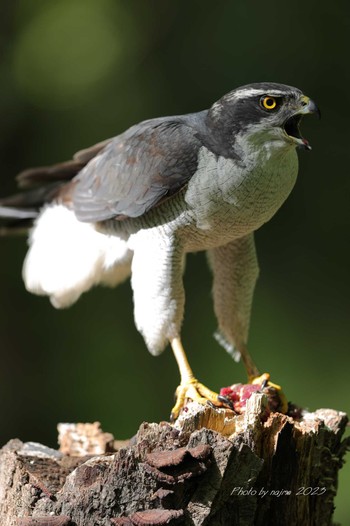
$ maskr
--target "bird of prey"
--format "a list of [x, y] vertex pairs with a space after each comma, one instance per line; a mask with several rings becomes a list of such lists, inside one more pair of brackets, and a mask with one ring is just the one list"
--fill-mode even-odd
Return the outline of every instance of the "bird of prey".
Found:
[[3, 218], [2, 234], [30, 226], [29, 249], [23, 266], [23, 277], [27, 289], [36, 294], [48, 296], [55, 307], [64, 308], [75, 302], [83, 292], [98, 284], [116, 286], [130, 276], [133, 291], [135, 323], [151, 353], [157, 356], [170, 343], [180, 371], [180, 383], [176, 392], [177, 399], [171, 414], [176, 419], [187, 400], [209, 401], [219, 406], [225, 401], [195, 378], [181, 343], [181, 325], [184, 313], [184, 291], [182, 277], [186, 253], [206, 250], [213, 275], [214, 308], [218, 323], [217, 339], [236, 360], [241, 357], [250, 381], [259, 378], [259, 372], [247, 350], [247, 339], [252, 298], [258, 270], [253, 233], [274, 215], [292, 190], [298, 173], [297, 148], [310, 149], [309, 143], [300, 133], [299, 125], [303, 115], [320, 112], [315, 103], [298, 89], [282, 84], [265, 82], [247, 85], [233, 90], [212, 105], [210, 109], [191, 114], [150, 119], [133, 126], [123, 133], [75, 154], [73, 160], [51, 166], [26, 170], [16, 178], [23, 192], [0, 200], [0, 214]]

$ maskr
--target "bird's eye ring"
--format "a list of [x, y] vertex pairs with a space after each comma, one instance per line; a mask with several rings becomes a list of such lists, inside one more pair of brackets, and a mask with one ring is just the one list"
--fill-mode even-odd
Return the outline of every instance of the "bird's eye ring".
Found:
[[276, 108], [277, 104], [277, 102], [275, 98], [270, 96], [264, 96], [260, 101], [263, 108], [267, 110], [272, 110]]

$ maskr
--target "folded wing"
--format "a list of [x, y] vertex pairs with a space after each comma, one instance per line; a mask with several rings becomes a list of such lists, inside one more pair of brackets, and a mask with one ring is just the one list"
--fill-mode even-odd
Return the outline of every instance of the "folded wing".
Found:
[[186, 123], [183, 118], [165, 118], [146, 121], [134, 126], [111, 141], [104, 149], [89, 162], [73, 180], [74, 184], [71, 195], [73, 208], [78, 219], [85, 222], [95, 222], [114, 218], [121, 219], [140, 216], [162, 201], [178, 192], [188, 181], [196, 170], [198, 154], [201, 143], [196, 134], [196, 128]]
[[119, 136], [106, 140], [75, 154], [73, 160], [49, 166], [28, 169], [20, 173], [17, 177], [18, 186], [23, 190], [19, 193], [0, 199], [0, 233], [5, 234], [30, 227], [33, 220], [44, 205], [53, 202], [59, 202], [72, 209], [79, 220], [85, 222], [96, 222], [114, 218], [122, 220], [128, 217], [138, 217], [174, 194], [184, 187], [196, 170], [197, 165], [198, 151], [202, 144], [198, 136], [204, 120], [204, 112], [196, 114], [148, 120], [132, 127]]

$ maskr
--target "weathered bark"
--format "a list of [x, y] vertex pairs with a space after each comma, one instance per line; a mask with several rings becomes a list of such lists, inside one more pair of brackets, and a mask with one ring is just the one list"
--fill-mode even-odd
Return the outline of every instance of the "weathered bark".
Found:
[[5, 526], [69, 526], [125, 525], [132, 526], [174, 524], [216, 526], [240, 525], [275, 526], [328, 526], [332, 524], [333, 501], [337, 485], [337, 477], [349, 440], [341, 438], [348, 420], [344, 413], [323, 409], [294, 418], [274, 412], [266, 419], [265, 396], [257, 392], [248, 402], [246, 414], [236, 417], [231, 411], [190, 404], [174, 427], [164, 421], [159, 424], [142, 424], [136, 436], [127, 443], [114, 442], [111, 435], [100, 431], [97, 424], [64, 425], [60, 429], [61, 452], [33, 443], [24, 444], [18, 440], [12, 440], [0, 452], [0, 525]]

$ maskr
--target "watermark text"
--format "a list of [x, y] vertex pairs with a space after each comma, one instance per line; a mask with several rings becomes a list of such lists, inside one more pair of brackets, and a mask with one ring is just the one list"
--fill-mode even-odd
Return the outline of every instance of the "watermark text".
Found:
[[231, 494], [237, 496], [255, 496], [261, 498], [268, 496], [275, 497], [279, 497], [295, 495], [296, 496], [319, 496], [323, 495], [326, 491], [326, 487], [300, 487], [295, 490], [285, 489], [266, 489], [263, 487], [259, 489], [252, 487], [248, 488], [240, 487], [234, 487]]

